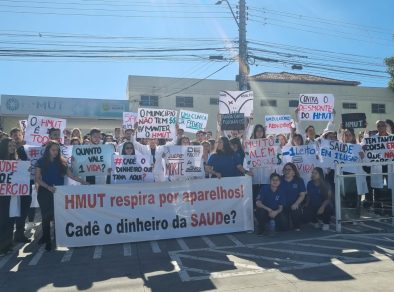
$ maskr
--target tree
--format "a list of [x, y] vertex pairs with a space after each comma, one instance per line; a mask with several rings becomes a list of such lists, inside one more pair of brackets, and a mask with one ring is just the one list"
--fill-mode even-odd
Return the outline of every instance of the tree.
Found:
[[385, 63], [387, 67], [387, 70], [391, 77], [391, 80], [389, 82], [389, 87], [394, 90], [394, 56], [392, 57], [385, 58]]

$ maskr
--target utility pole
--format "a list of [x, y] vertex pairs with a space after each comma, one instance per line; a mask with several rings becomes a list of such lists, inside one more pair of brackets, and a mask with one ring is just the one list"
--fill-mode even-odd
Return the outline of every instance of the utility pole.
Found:
[[238, 59], [239, 57], [239, 73], [238, 78], [239, 86], [239, 90], [243, 91], [248, 89], [248, 81], [249, 69], [247, 57], [247, 52], [246, 29], [246, 0], [239, 0], [239, 54]]

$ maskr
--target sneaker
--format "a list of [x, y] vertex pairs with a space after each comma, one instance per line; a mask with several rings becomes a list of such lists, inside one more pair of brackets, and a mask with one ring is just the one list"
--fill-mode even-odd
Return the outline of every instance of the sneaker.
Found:
[[329, 224], [323, 224], [322, 229], [324, 231], [328, 231], [330, 227]]

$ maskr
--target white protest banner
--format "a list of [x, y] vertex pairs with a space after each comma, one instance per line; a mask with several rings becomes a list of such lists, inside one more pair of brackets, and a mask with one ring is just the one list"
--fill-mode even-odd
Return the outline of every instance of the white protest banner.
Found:
[[138, 108], [138, 125], [137, 138], [147, 138], [158, 139], [162, 138], [167, 139], [174, 139], [176, 136], [176, 130], [175, 126], [177, 122], [177, 111], [175, 110], [160, 109], [148, 108]]
[[25, 120], [19, 120], [19, 126], [23, 133], [25, 132], [27, 126], [27, 122], [29, 121]]
[[381, 162], [394, 161], [394, 134], [389, 136], [375, 136], [367, 138], [364, 138], [364, 142], [365, 146], [364, 147], [366, 154], [367, 159], [371, 162]]
[[123, 112], [123, 129], [134, 129], [136, 122], [137, 124], [138, 117], [138, 113], [130, 112]]
[[293, 121], [290, 115], [267, 115], [265, 117], [266, 133], [269, 134], [284, 134], [291, 133], [291, 130]]
[[363, 150], [360, 145], [356, 144], [344, 143], [338, 141], [334, 141], [323, 139], [322, 138], [320, 148], [320, 159], [324, 167], [329, 167], [327, 168], [335, 169], [335, 165], [339, 163], [343, 164], [344, 163], [354, 163], [361, 162], [359, 152]]
[[72, 156], [72, 168], [74, 175], [79, 176], [102, 175], [107, 175], [108, 169], [111, 165], [111, 159], [114, 149], [112, 145], [108, 144], [101, 144], [97, 145], [73, 145]]
[[143, 182], [153, 182], [154, 180], [150, 158], [149, 156], [145, 156], [137, 152], [136, 155], [113, 155], [112, 159], [111, 184], [140, 183]]
[[271, 166], [275, 166], [282, 163], [281, 157], [281, 153], [280, 144], [278, 139], [270, 138], [266, 138], [264, 139], [255, 139], [245, 140], [243, 144], [244, 144], [245, 153], [250, 159], [250, 167], [254, 168]]
[[213, 179], [200, 180], [172, 183], [172, 182], [119, 185], [58, 186], [54, 196], [56, 241], [59, 246], [74, 247], [144, 241], [237, 232], [253, 229], [252, 181], [248, 175], [244, 177]]
[[326, 121], [333, 120], [334, 103], [335, 99], [333, 94], [300, 94], [298, 107], [299, 111], [299, 116], [300, 120]]
[[179, 122], [179, 128], [184, 130], [186, 132], [192, 133], [196, 133], [201, 130], [204, 130], [206, 127], [208, 119], [208, 114], [184, 110], [180, 110], [179, 119], [178, 124]]
[[173, 146], [167, 146], [168, 151], [165, 159], [166, 161], [166, 170], [165, 174], [169, 177], [170, 180], [178, 180], [182, 178], [203, 178], [204, 174], [202, 160], [203, 146], [179, 146], [175, 145]]
[[290, 146], [284, 146], [282, 149], [282, 157], [285, 163], [291, 162], [295, 164], [298, 170], [300, 175], [306, 183], [311, 179], [311, 173], [315, 167], [320, 166], [320, 162], [317, 157], [317, 151], [315, 145], [311, 144], [312, 145]]
[[253, 91], [221, 91], [219, 95], [219, 113], [221, 114], [240, 113], [244, 113], [245, 117], [250, 117], [253, 111], [253, 100], [254, 96]]
[[63, 132], [66, 127], [66, 120], [57, 118], [39, 116], [35, 116], [29, 115], [26, 129], [25, 134], [25, 138], [26, 144], [33, 145], [41, 145], [45, 144], [49, 141], [48, 132], [49, 129], [52, 128], [60, 129], [60, 142], [63, 143], [64, 141], [64, 136]]
[[0, 196], [21, 196], [30, 194], [30, 185], [29, 170], [30, 164], [28, 161], [4, 160], [0, 160]]

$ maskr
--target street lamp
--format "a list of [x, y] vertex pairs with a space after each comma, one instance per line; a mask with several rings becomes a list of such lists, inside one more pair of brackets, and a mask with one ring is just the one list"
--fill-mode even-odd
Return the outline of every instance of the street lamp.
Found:
[[224, 2], [226, 2], [232, 14], [234, 19], [237, 24], [238, 28], [239, 27], [239, 23], [237, 17], [236, 17], [234, 12], [229, 2], [227, 1], [229, 0], [219, 0], [214, 4], [216, 5], [220, 5]]

